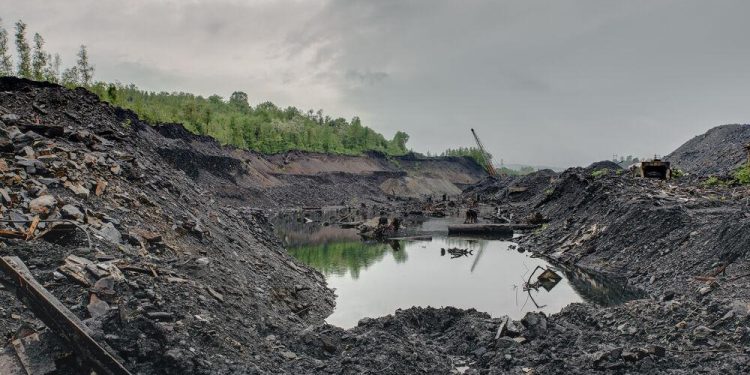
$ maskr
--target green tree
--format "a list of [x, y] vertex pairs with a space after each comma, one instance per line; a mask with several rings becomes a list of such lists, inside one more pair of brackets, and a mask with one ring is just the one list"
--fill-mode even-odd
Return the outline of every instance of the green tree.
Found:
[[409, 139], [409, 135], [406, 133], [401, 131], [397, 131], [394, 136], [392, 142], [392, 153], [399, 154], [404, 154], [408, 151], [406, 147], [406, 143], [407, 143]]
[[236, 91], [231, 94], [229, 99], [229, 103], [236, 108], [243, 112], [245, 112], [249, 109], [249, 105], [248, 96], [246, 93], [240, 91]]
[[16, 24], [16, 33], [15, 35], [16, 47], [18, 54], [18, 66], [17, 75], [23, 78], [33, 78], [31, 64], [31, 50], [26, 38], [26, 24], [19, 20]]
[[67, 69], [63, 72], [60, 80], [63, 85], [68, 86], [77, 86], [79, 83], [79, 76], [77, 67], [74, 66]]
[[47, 65], [45, 68], [44, 79], [47, 81], [57, 83], [60, 81], [60, 73], [61, 59], [58, 53], [53, 56], [47, 53]]
[[39, 33], [35, 33], [33, 39], [34, 43], [34, 47], [32, 59], [32, 78], [40, 81], [46, 79], [45, 69], [48, 63], [48, 54], [44, 50], [44, 39]]
[[[174, 122], [184, 124], [187, 129], [198, 134], [209, 135], [224, 143], [265, 153], [274, 153], [297, 150], [338, 153], [356, 155], [371, 150], [392, 154], [403, 154], [407, 152], [406, 144], [409, 136], [400, 131], [392, 140], [387, 140], [380, 134], [362, 124], [360, 119], [355, 117], [350, 122], [343, 118], [333, 118], [314, 111], [303, 112], [294, 107], [280, 107], [270, 102], [264, 102], [254, 107], [250, 107], [244, 93], [237, 91], [226, 102], [219, 96], [213, 95], [206, 98], [186, 93], [149, 92], [139, 89], [133, 85], [107, 84], [99, 82], [87, 87], [101, 98], [118, 106], [131, 109], [144, 119], [154, 122]], [[65, 72], [66, 80], [75, 75]]]
[[2, 20], [0, 18], [0, 76], [8, 76], [13, 74], [13, 69], [11, 56], [9, 51], [8, 42], [8, 35], [6, 29], [2, 26], [1, 22]]
[[94, 67], [90, 65], [86, 46], [81, 44], [78, 54], [77, 53], [78, 58], [77, 62], [76, 67], [78, 78], [77, 80], [79, 84], [83, 86], [87, 86], [91, 85], [93, 78], [94, 71]]
[[109, 84], [107, 90], [107, 94], [109, 98], [109, 100], [113, 101], [117, 101], [117, 89], [116, 85], [112, 84]]

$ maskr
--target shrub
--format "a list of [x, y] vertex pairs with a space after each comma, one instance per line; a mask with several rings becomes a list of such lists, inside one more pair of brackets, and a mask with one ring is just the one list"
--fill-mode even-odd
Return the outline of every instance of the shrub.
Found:
[[610, 171], [608, 168], [603, 168], [592, 172], [591, 175], [594, 178], [600, 178], [608, 175]]
[[750, 164], [745, 164], [744, 166], [735, 171], [734, 176], [738, 183], [743, 184], [749, 184], [750, 182]]

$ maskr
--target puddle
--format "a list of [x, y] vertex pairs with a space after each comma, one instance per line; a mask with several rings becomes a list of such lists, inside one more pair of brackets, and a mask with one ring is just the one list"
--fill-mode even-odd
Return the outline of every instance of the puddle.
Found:
[[[360, 241], [356, 230], [303, 222], [296, 218], [292, 220], [276, 219], [276, 228], [291, 255], [323, 273], [330, 287], [337, 294], [335, 311], [325, 320], [330, 324], [346, 328], [354, 327], [361, 318], [391, 315], [395, 310], [418, 306], [474, 308], [496, 317], [507, 315], [519, 320], [527, 311], [541, 311], [554, 314], [572, 302], [605, 300], [613, 303], [632, 296], [622, 290], [611, 294], [607, 283], [600, 278], [594, 278], [577, 270], [559, 269], [540, 259], [518, 251], [515, 244], [506, 240], [495, 240], [448, 237], [442, 231], [452, 219], [446, 218], [428, 220], [418, 225], [433, 236], [431, 241], [393, 241], [386, 243]], [[536, 267], [552, 268], [563, 278], [558, 283], [524, 291], [524, 285]], [[450, 249], [462, 249], [457, 253], [451, 254]], [[536, 269], [534, 281], [541, 271]]]

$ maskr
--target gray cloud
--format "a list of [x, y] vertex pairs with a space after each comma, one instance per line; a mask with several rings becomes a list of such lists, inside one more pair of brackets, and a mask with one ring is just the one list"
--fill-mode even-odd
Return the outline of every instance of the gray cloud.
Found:
[[750, 86], [750, 45], [744, 25], [750, 2], [725, 0], [708, 2], [699, 0], [565, 1], [365, 1], [361, 0], [273, 1], [115, 1], [71, 0], [63, 2], [0, 0], [5, 26], [20, 17], [47, 38], [50, 50], [62, 51], [64, 60], [72, 60], [78, 44], [87, 43], [101, 79], [131, 82], [151, 90], [179, 90], [227, 96], [234, 90], [246, 90], [253, 102], [269, 100], [302, 108], [323, 108], [328, 114], [346, 116], [360, 115], [365, 123], [389, 135], [403, 129], [412, 135], [410, 144], [419, 151], [435, 151], [473, 143], [468, 128], [475, 127], [494, 155], [507, 161], [562, 166], [585, 163], [617, 154], [649, 155], [666, 153], [684, 141], [714, 125], [749, 121], [750, 109], [746, 87]]

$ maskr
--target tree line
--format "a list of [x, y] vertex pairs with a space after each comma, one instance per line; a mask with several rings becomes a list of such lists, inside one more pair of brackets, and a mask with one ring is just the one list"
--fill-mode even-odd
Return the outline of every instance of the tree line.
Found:
[[61, 60], [59, 54], [46, 53], [44, 39], [38, 32], [33, 35], [33, 46], [28, 41], [26, 24], [20, 20], [15, 23], [15, 64], [11, 53], [8, 33], [0, 21], [0, 76], [13, 76], [62, 84], [68, 87], [84, 87], [95, 93], [102, 99], [114, 105], [132, 110], [143, 119], [152, 123], [180, 123], [194, 133], [211, 136], [222, 143], [265, 153], [276, 153], [293, 150], [349, 154], [360, 154], [367, 151], [377, 151], [392, 155], [401, 155], [409, 152], [406, 146], [409, 136], [400, 130], [390, 139], [362, 124], [358, 116], [349, 120], [324, 115], [323, 111], [303, 111], [293, 107], [281, 108], [270, 102], [264, 102], [251, 107], [246, 92], [235, 91], [227, 100], [217, 95], [207, 97], [181, 92], [151, 92], [140, 89], [132, 84], [94, 82], [94, 68], [89, 61], [86, 45], [81, 45], [76, 64], [61, 72]]
[[87, 49], [85, 45], [81, 45], [78, 54], [76, 64], [61, 72], [62, 61], [59, 54], [52, 54], [45, 51], [45, 40], [39, 33], [34, 33], [32, 40], [33, 45], [30, 44], [27, 35], [27, 26], [21, 19], [15, 23], [15, 32], [14, 36], [16, 55], [16, 63], [14, 67], [8, 32], [4, 27], [0, 18], [0, 76], [14, 76], [41, 81], [47, 81], [68, 86], [89, 86], [93, 80], [94, 68], [89, 62]]
[[120, 107], [131, 109], [143, 119], [153, 123], [180, 123], [196, 134], [209, 135], [223, 143], [264, 153], [276, 153], [293, 150], [347, 154], [360, 154], [367, 151], [378, 151], [390, 155], [402, 155], [410, 151], [406, 146], [409, 135], [400, 131], [390, 139], [364, 125], [357, 116], [349, 120], [340, 117], [334, 118], [324, 114], [322, 110], [304, 112], [293, 106], [282, 108], [270, 102], [264, 102], [251, 107], [246, 92], [235, 91], [227, 100], [215, 94], [208, 97], [182, 92], [152, 92], [140, 89], [132, 84], [97, 82], [87, 87], [102, 99]]

